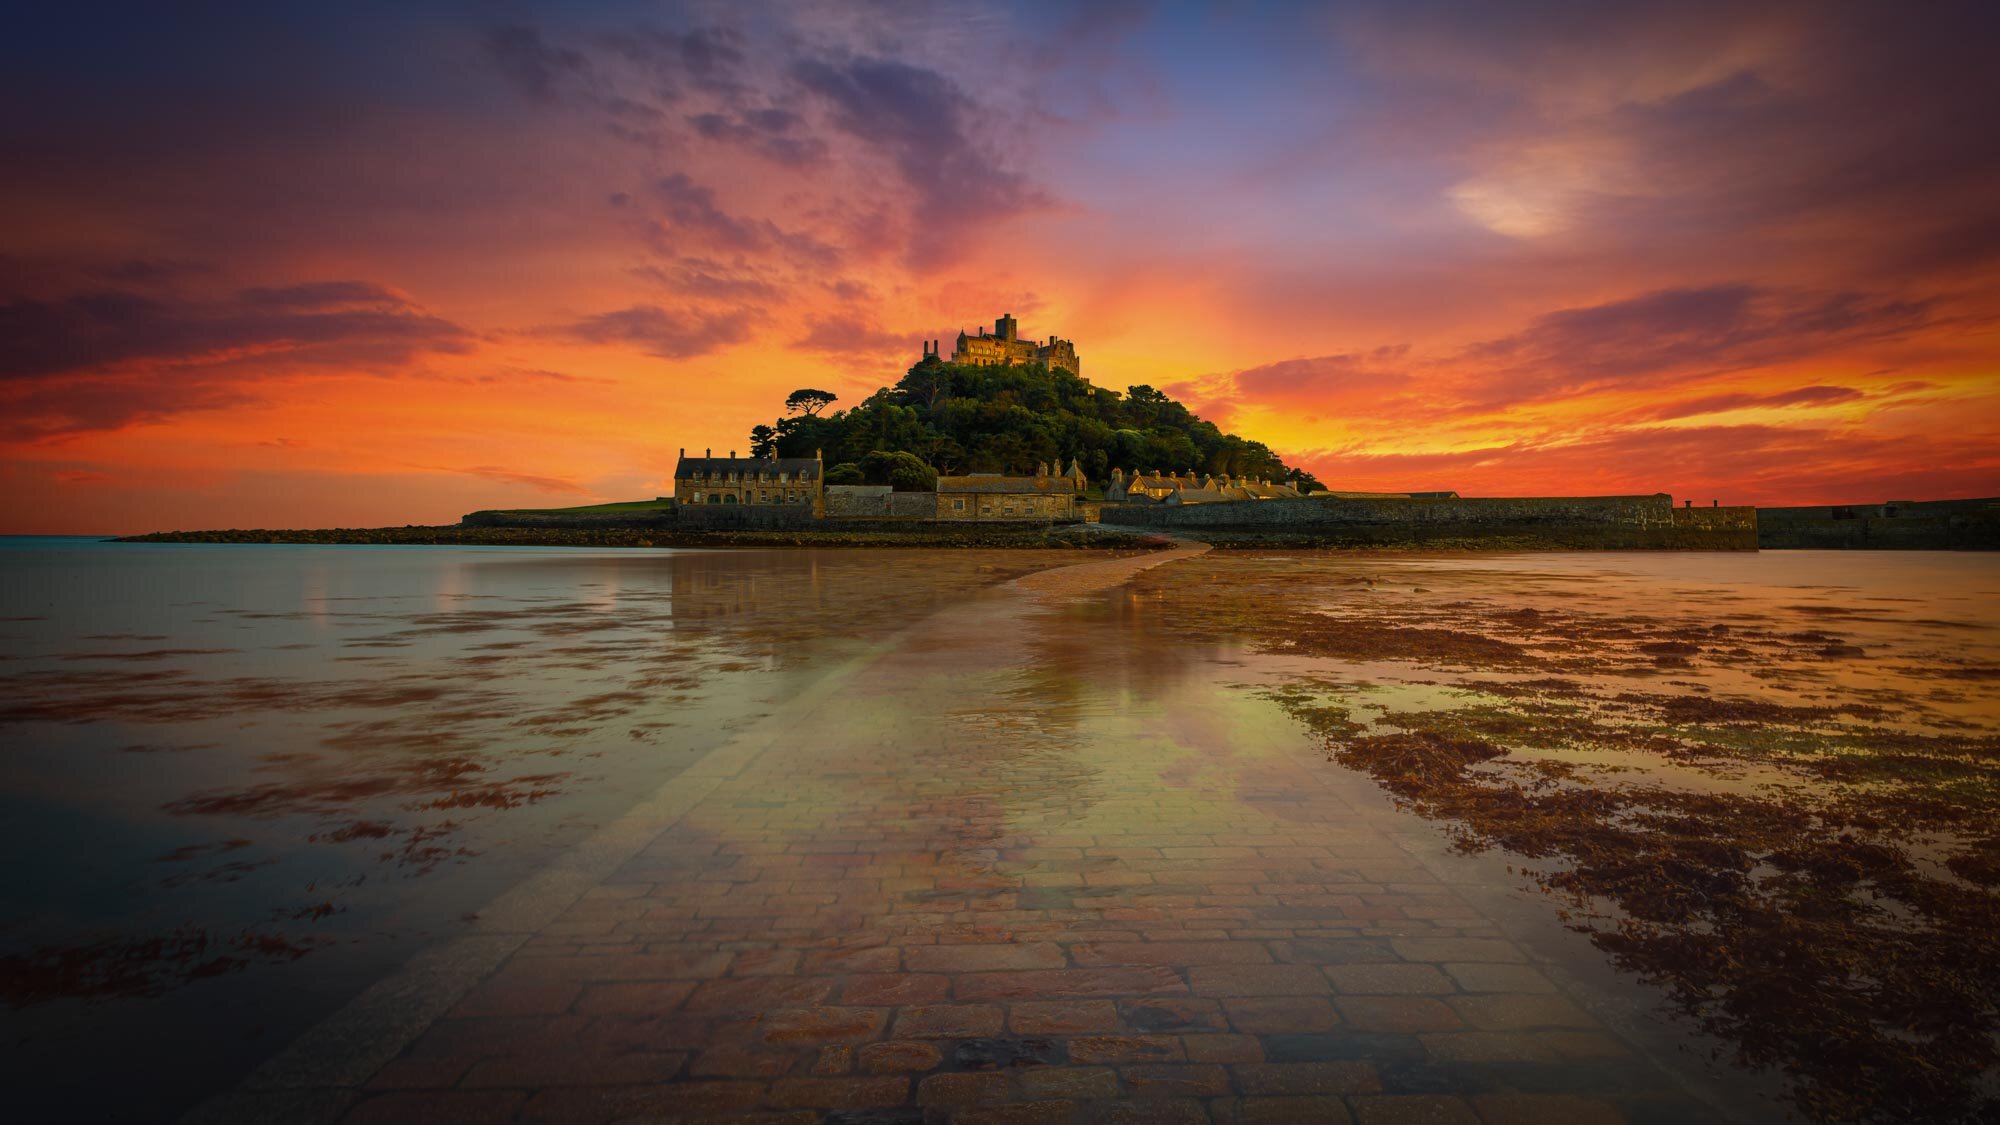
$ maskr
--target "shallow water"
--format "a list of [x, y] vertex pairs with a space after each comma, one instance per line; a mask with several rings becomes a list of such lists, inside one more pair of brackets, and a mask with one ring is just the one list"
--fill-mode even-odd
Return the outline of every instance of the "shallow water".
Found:
[[[875, 679], [924, 665], [924, 645], [964, 648], [949, 624], [898, 637], [903, 628], [1014, 576], [1079, 561], [1075, 553], [716, 551], [120, 545], [16, 539], [0, 544], [0, 737], [7, 744], [0, 839], [18, 859], [1, 895], [11, 1079], [81, 1116], [155, 1118], [225, 1084], [424, 944], [460, 931], [481, 905], [821, 679], [889, 652]], [[1592, 695], [1743, 697], [1805, 708], [1865, 702], [1870, 726], [1989, 735], [2000, 723], [2000, 584], [1989, 556], [1794, 552], [1753, 555], [1628, 554], [1440, 557], [1216, 555], [1166, 566], [1117, 589], [1064, 602], [1063, 582], [1046, 583], [1057, 607], [981, 666], [954, 666], [946, 692], [917, 704], [858, 692], [840, 702], [848, 742], [937, 727], [936, 743], [909, 749], [997, 829], [1143, 831], [1154, 806], [1128, 791], [1141, 782], [1185, 815], [1214, 815], [1213, 794], [1273, 788], [1303, 761], [1368, 805], [1369, 777], [1328, 760], [1271, 695], [1289, 687], [1343, 699], [1363, 722], [1394, 730], [1393, 716], [1507, 700], [1507, 685], [1559, 677]], [[1252, 619], [1202, 620], [1252, 584], [1267, 603], [1362, 627], [1379, 621], [1503, 640], [1498, 664], [1451, 654], [1277, 652]], [[1660, 783], [1731, 794], [1798, 780], [1760, 762], [1695, 765], [1612, 747], [1519, 746], [1584, 766], [1593, 784]], [[1548, 928], [1555, 914], [1498, 862], [1464, 869], [1505, 905], [1482, 908]], [[1614, 978], [1594, 950], [1557, 934], [1549, 954], [1626, 1005], [1657, 1005], [1658, 996]], [[1020, 767], [987, 780], [948, 777], [963, 747], [1011, 753]], [[1447, 863], [1443, 833], [1382, 801], [1422, 853]], [[800, 728], [790, 737], [806, 748], [830, 733]], [[1282, 792], [1252, 802], [1282, 819]], [[96, 1084], [114, 1058], [124, 1085]]]
[[[135, 545], [25, 537], [0, 541], [0, 738], [7, 748], [0, 794], [0, 848], [15, 859], [0, 892], [1, 1017], [12, 1080], [47, 1089], [69, 1110], [154, 1118], [231, 1078], [426, 942], [454, 932], [482, 903], [663, 784], [691, 761], [912, 619], [1008, 577], [1076, 559], [1069, 553], [580, 550], [485, 548]], [[95, 1083], [117, 1057], [120, 1084]]]

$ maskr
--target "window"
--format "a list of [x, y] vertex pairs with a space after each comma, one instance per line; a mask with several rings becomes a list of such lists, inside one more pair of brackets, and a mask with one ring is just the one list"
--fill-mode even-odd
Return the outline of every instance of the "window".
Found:
[[953, 501], [953, 510], [958, 511], [963, 511], [965, 507], [965, 501], [961, 498], [955, 498]]
[[704, 502], [704, 493], [698, 490], [693, 493], [692, 502], [698, 504]]

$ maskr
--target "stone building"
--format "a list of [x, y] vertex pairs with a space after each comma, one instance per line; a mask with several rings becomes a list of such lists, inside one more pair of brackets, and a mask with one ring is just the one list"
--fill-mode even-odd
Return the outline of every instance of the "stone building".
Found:
[[807, 505], [815, 517], [824, 514], [822, 461], [818, 454], [813, 458], [737, 458], [733, 450], [727, 458], [713, 457], [708, 449], [701, 458], [690, 458], [682, 448], [674, 473], [674, 500], [683, 505]]
[[960, 521], [1019, 520], [1071, 520], [1079, 517], [1079, 500], [1086, 482], [1079, 465], [1073, 458], [1068, 471], [1057, 471], [1057, 466], [1041, 465], [1035, 477], [977, 474], [938, 477], [936, 488], [936, 519]]
[[[959, 334], [950, 361], [955, 364], [983, 365], [1044, 364], [1053, 369], [1059, 368], [1080, 376], [1080, 360], [1072, 342], [1051, 335], [1046, 342], [1019, 339], [1017, 322], [1011, 314], [1004, 314], [997, 320], [991, 335], [982, 327], [977, 335]], [[925, 358], [938, 356], [940, 344], [934, 341], [925, 345]]]
[[1233, 479], [1211, 475], [1199, 478], [1194, 474], [1133, 473], [1129, 477], [1115, 468], [1104, 492], [1105, 503], [1137, 503], [1190, 504], [1299, 498], [1303, 494], [1293, 485], [1240, 477]]

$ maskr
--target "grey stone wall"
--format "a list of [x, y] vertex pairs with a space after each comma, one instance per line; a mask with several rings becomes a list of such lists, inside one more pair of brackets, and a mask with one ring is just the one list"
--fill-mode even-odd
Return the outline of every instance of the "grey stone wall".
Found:
[[1296, 542], [1338, 546], [1452, 544], [1504, 541], [1524, 547], [1568, 548], [1755, 549], [1756, 512], [1749, 508], [1676, 508], [1668, 494], [1639, 496], [1520, 498], [1358, 499], [1314, 498], [1189, 505], [1127, 504], [1104, 506], [1100, 518], [1103, 524], [1185, 530], [1197, 537], [1210, 530], [1229, 540]]
[[680, 527], [691, 530], [760, 530], [810, 528], [818, 525], [811, 504], [795, 504], [747, 505], [743, 504], [704, 504], [681, 506]]
[[886, 485], [831, 485], [824, 489], [825, 510], [827, 518], [884, 518], [890, 515], [890, 499], [894, 494], [892, 488]]
[[1758, 508], [1759, 546], [1774, 549], [2000, 549], [2000, 498], [1975, 499], [1920, 502], [1904, 501], [1834, 506]]

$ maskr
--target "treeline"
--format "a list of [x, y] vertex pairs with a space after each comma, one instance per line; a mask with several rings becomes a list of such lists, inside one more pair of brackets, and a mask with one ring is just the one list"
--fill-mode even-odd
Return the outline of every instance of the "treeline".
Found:
[[930, 357], [913, 366], [896, 385], [882, 389], [851, 409], [828, 411], [837, 398], [824, 390], [800, 389], [787, 398], [785, 416], [750, 432], [753, 454], [806, 458], [823, 449], [830, 481], [860, 479], [906, 487], [914, 478], [910, 458], [937, 474], [953, 475], [972, 472], [1033, 473], [1039, 464], [1077, 460], [1094, 483], [1102, 484], [1112, 469], [1181, 472], [1318, 484], [1310, 474], [1290, 468], [1264, 444], [1224, 432], [1150, 385], [1131, 386], [1125, 394], [1094, 386], [1067, 371], [1038, 365], [994, 366], [953, 365]]

